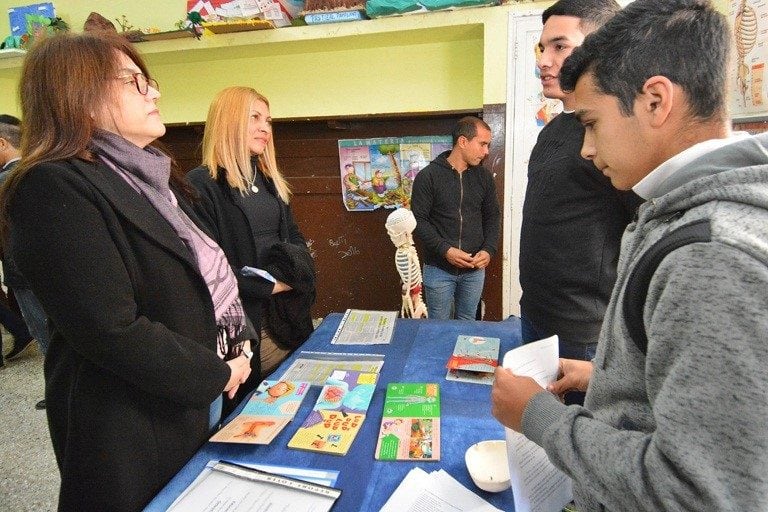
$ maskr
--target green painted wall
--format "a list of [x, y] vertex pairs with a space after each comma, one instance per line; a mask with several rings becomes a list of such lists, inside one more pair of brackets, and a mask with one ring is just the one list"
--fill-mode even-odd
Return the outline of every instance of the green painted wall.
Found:
[[[229, 85], [251, 85], [271, 99], [273, 117], [280, 118], [359, 115], [480, 109], [486, 104], [505, 103], [506, 95], [508, 18], [511, 11], [535, 8], [530, 2], [505, 6], [445, 11], [357, 22], [205, 36], [200, 41], [192, 38], [140, 43], [136, 46], [146, 58], [153, 74], [162, 87], [161, 110], [166, 123], [187, 123], [203, 121], [210, 100], [217, 91]], [[78, 32], [91, 10], [96, 10], [111, 20], [124, 14], [136, 28], [154, 26], [168, 31], [184, 14], [185, 2], [145, 0], [98, 2], [56, 0], [56, 13]], [[0, 59], [0, 84], [6, 92], [16, 90], [22, 59], [18, 58]], [[18, 112], [16, 93], [0, 96], [0, 112]], [[0, 10], [19, 5], [18, 0], [0, 0]], [[3, 37], [10, 32], [7, 24], [0, 28]]]
[[[117, 25], [114, 20], [124, 15], [136, 29], [144, 29], [154, 27], [164, 30], [173, 30], [175, 22], [186, 16], [186, 0], [108, 0], [94, 1], [72, 0], [49, 0], [53, 3], [57, 16], [67, 22], [74, 31], [81, 31], [84, 23], [90, 12], [96, 11]], [[41, 3], [46, 0], [0, 0], [0, 8], [2, 13], [6, 13], [8, 8], [37, 3]], [[0, 37], [4, 38], [11, 33], [7, 17], [3, 16], [5, 22], [0, 24]]]

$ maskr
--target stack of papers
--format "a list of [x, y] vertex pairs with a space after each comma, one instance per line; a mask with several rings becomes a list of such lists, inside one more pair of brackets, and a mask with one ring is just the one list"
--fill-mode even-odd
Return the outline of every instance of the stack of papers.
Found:
[[503, 512], [490, 504], [469, 490], [442, 469], [428, 474], [420, 468], [414, 468], [407, 475], [380, 511], [381, 512]]
[[295, 478], [268, 473], [254, 468], [221, 461], [211, 461], [195, 480], [171, 506], [168, 510], [172, 512], [209, 512], [215, 510], [281, 510], [285, 503], [290, 503], [291, 512], [329, 512], [341, 494], [341, 490]]

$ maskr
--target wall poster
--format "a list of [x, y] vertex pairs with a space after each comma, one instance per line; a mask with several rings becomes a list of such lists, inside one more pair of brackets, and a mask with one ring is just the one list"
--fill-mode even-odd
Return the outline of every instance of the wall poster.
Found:
[[756, 119], [768, 119], [768, 82], [766, 75], [766, 65], [768, 61], [768, 0], [728, 0], [728, 16], [732, 26], [735, 43], [735, 57], [729, 80], [729, 86], [731, 115], [735, 120]]
[[390, 208], [410, 207], [410, 198], [413, 181], [418, 173], [422, 169], [441, 153], [452, 148], [451, 136], [411, 136], [364, 139], [343, 139], [338, 141], [341, 185], [342, 195], [345, 207], [349, 211], [370, 211], [380, 207]]

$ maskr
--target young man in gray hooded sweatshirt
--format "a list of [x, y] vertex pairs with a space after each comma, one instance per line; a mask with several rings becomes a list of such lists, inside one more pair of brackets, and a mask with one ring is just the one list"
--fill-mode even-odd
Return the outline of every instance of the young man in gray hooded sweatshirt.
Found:
[[[669, 510], [744, 511], [765, 510], [768, 505], [768, 257], [768, 134], [754, 136], [731, 134], [727, 108], [727, 70], [731, 37], [725, 17], [704, 0], [636, 0], [586, 40], [565, 63], [560, 78], [564, 90], [575, 90], [577, 115], [586, 129], [582, 151], [620, 190], [632, 189], [645, 200], [622, 240], [617, 280], [606, 314], [594, 362], [561, 360], [561, 378], [546, 391], [530, 379], [498, 368], [492, 395], [494, 417], [543, 447], [552, 462], [573, 479], [578, 510], [647, 511]], [[654, 270], [643, 305], [641, 324], [647, 336], [647, 349], [641, 349], [630, 334], [624, 302], [628, 279], [641, 257], [656, 243], [680, 227], [696, 223], [708, 227], [709, 239], [688, 243], [669, 253]], [[588, 390], [584, 407], [562, 405], [555, 396], [573, 388]]]

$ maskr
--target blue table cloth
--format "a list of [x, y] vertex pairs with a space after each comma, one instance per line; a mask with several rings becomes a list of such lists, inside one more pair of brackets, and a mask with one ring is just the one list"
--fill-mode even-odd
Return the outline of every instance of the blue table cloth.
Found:
[[[422, 320], [397, 319], [392, 342], [387, 345], [331, 345], [330, 341], [342, 318], [342, 314], [330, 314], [302, 346], [275, 371], [272, 378], [280, 377], [302, 350], [332, 352], [385, 354], [384, 362], [366, 420], [345, 457], [287, 448], [287, 444], [318, 398], [321, 386], [313, 386], [293, 421], [268, 445], [253, 445], [222, 443], [206, 443], [144, 510], [151, 511], [165, 511], [211, 460], [273, 464], [340, 471], [336, 486], [343, 491], [333, 510], [339, 512], [378, 511], [412, 468], [419, 467], [428, 472], [443, 469], [465, 486], [495, 506], [506, 511], [514, 510], [512, 492], [490, 493], [480, 490], [472, 482], [465, 465], [464, 454], [473, 443], [490, 439], [504, 439], [504, 429], [490, 414], [490, 386], [445, 380], [446, 363], [452, 352], [459, 334], [500, 338], [500, 356], [520, 344], [520, 326], [517, 318], [499, 322]], [[386, 386], [390, 382], [435, 382], [441, 385], [441, 460], [432, 462], [384, 462], [373, 459], [380, 425]], [[242, 404], [229, 419], [240, 411]]]

